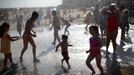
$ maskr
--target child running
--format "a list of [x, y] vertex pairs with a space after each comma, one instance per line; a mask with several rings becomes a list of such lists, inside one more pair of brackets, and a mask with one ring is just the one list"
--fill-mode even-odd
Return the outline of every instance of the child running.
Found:
[[101, 72], [101, 74], [99, 75], [104, 75], [103, 69], [101, 65], [101, 56], [100, 49], [102, 45], [101, 46], [101, 41], [99, 37], [97, 36], [99, 36], [98, 27], [96, 26], [91, 26], [89, 29], [89, 31], [92, 36], [89, 40], [90, 44], [90, 49], [87, 51], [85, 52], [87, 53], [91, 52], [90, 53], [86, 61], [86, 63], [89, 69], [90, 68], [92, 72], [92, 75], [96, 74], [95, 73], [95, 71], [91, 64], [90, 64], [93, 59], [94, 59], [95, 57], [97, 66]]
[[4, 54], [4, 55], [3, 69], [1, 70], [5, 71], [8, 70], [8, 64], [7, 66], [8, 63], [8, 59], [11, 65], [11, 68], [16, 68], [17, 66], [18, 65], [14, 63], [12, 59], [11, 46], [11, 42], [9, 41], [15, 41], [19, 39], [19, 37], [11, 37], [8, 33], [10, 26], [8, 23], [4, 22], [1, 27], [0, 32], [1, 36], [0, 34], [1, 40], [1, 51], [0, 52]]
[[69, 58], [70, 58], [68, 54], [68, 46], [72, 46], [73, 45], [69, 45], [68, 42], [68, 36], [66, 35], [62, 35], [62, 42], [58, 44], [55, 51], [57, 52], [58, 51], [58, 47], [61, 46], [61, 53], [63, 57], [63, 59], [61, 61], [63, 66], [63, 61], [65, 60], [67, 64], [69, 69], [71, 69], [71, 67], [69, 63]]
[[67, 31], [68, 35], [70, 35], [70, 34], [68, 29], [71, 25], [68, 20], [66, 20], [63, 18], [61, 18], [62, 23], [63, 21], [63, 26], [67, 25], [66, 26], [64, 32], [65, 35]]

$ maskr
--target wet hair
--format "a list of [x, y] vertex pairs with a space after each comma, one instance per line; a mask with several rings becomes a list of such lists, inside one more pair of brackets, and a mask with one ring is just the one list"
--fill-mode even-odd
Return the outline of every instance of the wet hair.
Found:
[[4, 33], [6, 32], [6, 28], [9, 28], [11, 26], [6, 22], [4, 22], [0, 28], [0, 37], [3, 37]]
[[56, 15], [56, 11], [54, 9], [52, 12], [52, 15]]
[[34, 11], [32, 14], [33, 19], [34, 18], [37, 18], [39, 16], [38, 12]]
[[98, 26], [91, 26], [90, 25], [89, 30], [94, 30], [99, 36], [99, 33]]
[[68, 38], [68, 36], [66, 35], [62, 35], [62, 39], [63, 39], [67, 40]]

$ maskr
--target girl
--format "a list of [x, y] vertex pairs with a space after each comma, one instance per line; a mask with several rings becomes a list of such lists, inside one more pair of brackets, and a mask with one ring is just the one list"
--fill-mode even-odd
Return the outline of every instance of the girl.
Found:
[[91, 31], [89, 31], [92, 36], [89, 41], [90, 43], [90, 49], [87, 51], [85, 52], [87, 53], [91, 52], [90, 53], [86, 61], [86, 63], [89, 69], [90, 68], [92, 72], [92, 75], [96, 74], [95, 73], [95, 71], [91, 64], [90, 64], [93, 59], [94, 59], [95, 57], [97, 66], [101, 72], [101, 75], [103, 75], [104, 74], [103, 69], [101, 65], [101, 55], [100, 51], [101, 45], [101, 41], [99, 37], [97, 36], [99, 36], [98, 27], [96, 26], [92, 26], [88, 29]]
[[19, 39], [19, 37], [11, 37], [7, 32], [9, 31], [10, 25], [8, 23], [4, 22], [2, 25], [1, 29], [0, 33], [1, 31], [1, 36], [0, 34], [1, 38], [1, 53], [5, 54], [4, 55], [3, 69], [4, 70], [8, 69], [7, 65], [8, 61], [8, 59], [11, 64], [11, 68], [13, 68], [17, 67], [16, 64], [13, 63], [11, 50], [11, 46], [10, 43], [11, 45], [10, 41], [15, 41]]

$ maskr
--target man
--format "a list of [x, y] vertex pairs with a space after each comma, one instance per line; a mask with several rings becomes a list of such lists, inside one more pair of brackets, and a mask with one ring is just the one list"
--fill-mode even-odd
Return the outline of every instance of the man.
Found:
[[119, 21], [119, 12], [117, 8], [116, 9], [116, 4], [112, 3], [109, 8], [105, 13], [107, 16], [107, 20], [106, 33], [107, 40], [106, 43], [106, 50], [107, 54], [109, 54], [108, 49], [110, 42], [111, 41], [112, 41], [113, 47], [114, 51], [113, 49], [114, 54], [116, 51], [116, 46], [117, 46], [116, 42], [116, 38], [118, 33]]

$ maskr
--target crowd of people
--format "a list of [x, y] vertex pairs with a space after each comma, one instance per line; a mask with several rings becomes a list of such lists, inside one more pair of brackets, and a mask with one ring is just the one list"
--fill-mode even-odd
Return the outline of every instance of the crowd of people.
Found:
[[[88, 57], [87, 56], [86, 65], [87, 65], [89, 69], [91, 69], [93, 75], [96, 73], [91, 64], [91, 62], [95, 57], [97, 65], [101, 73], [101, 75], [104, 75], [104, 71], [102, 66], [101, 65], [101, 49], [102, 45], [101, 40], [104, 38], [106, 38], [106, 57], [108, 57], [109, 53], [108, 49], [109, 47], [110, 41], [112, 41], [113, 49], [113, 53], [116, 53], [117, 49], [116, 50], [117, 45], [116, 40], [118, 32], [118, 29], [120, 26], [121, 30], [121, 39], [124, 40], [125, 38], [125, 34], [129, 32], [129, 28], [128, 15], [129, 11], [126, 9], [122, 10], [124, 11], [119, 11], [119, 8], [117, 8], [116, 4], [112, 4], [107, 7], [106, 6], [102, 7], [99, 11], [96, 12], [96, 8], [95, 10], [91, 10], [86, 16], [84, 22], [86, 25], [85, 29], [86, 35], [88, 32], [92, 35], [89, 40], [90, 49], [87, 50], [86, 53], [90, 53]], [[39, 62], [39, 59], [37, 59], [36, 54], [36, 45], [34, 41], [33, 37], [36, 37], [36, 33], [33, 29], [34, 25], [35, 27], [34, 22], [36, 21], [40, 14], [38, 12], [34, 11], [31, 16], [26, 22], [23, 35], [22, 36], [20, 32], [19, 34], [21, 36], [17, 37], [11, 37], [8, 33], [9, 27], [10, 29], [10, 24], [6, 22], [2, 23], [1, 29], [0, 30], [1, 44], [1, 48], [0, 52], [4, 54], [3, 67], [4, 70], [7, 69], [7, 65], [8, 61], [9, 60], [11, 64], [11, 67], [16, 67], [16, 64], [13, 62], [12, 57], [10, 41], [15, 41], [22, 37], [23, 41], [23, 46], [24, 46], [20, 55], [20, 61], [23, 61], [23, 56], [28, 47], [28, 43], [30, 43], [32, 45], [33, 57], [33, 61], [35, 62]], [[61, 53], [63, 57], [62, 61], [61, 59], [62, 65], [64, 60], [65, 60], [67, 64], [69, 69], [71, 68], [69, 61], [68, 45], [69, 46], [73, 46], [69, 44], [68, 43], [68, 36], [70, 34], [68, 29], [71, 25], [70, 21], [67, 20], [62, 17], [60, 17], [58, 16], [56, 11], [54, 9], [52, 12], [52, 24], [50, 28], [51, 31], [53, 28], [53, 33], [54, 39], [52, 43], [52, 44], [56, 45], [56, 41], [60, 42], [59, 43], [57, 46], [55, 51], [57, 52], [58, 51], [58, 47], [61, 46]], [[59, 31], [61, 29], [61, 25], [66, 26], [65, 28], [64, 35], [62, 35], [62, 41], [60, 40]], [[21, 21], [23, 16], [20, 16], [18, 22], [17, 21], [18, 28], [17, 30], [19, 33], [21, 29], [19, 26], [23, 24], [20, 24]], [[99, 28], [101, 33], [99, 38]], [[66, 34], [67, 31], [68, 35]], [[63, 24], [60, 23], [62, 22]], [[89, 26], [91, 27], [88, 27]]]

